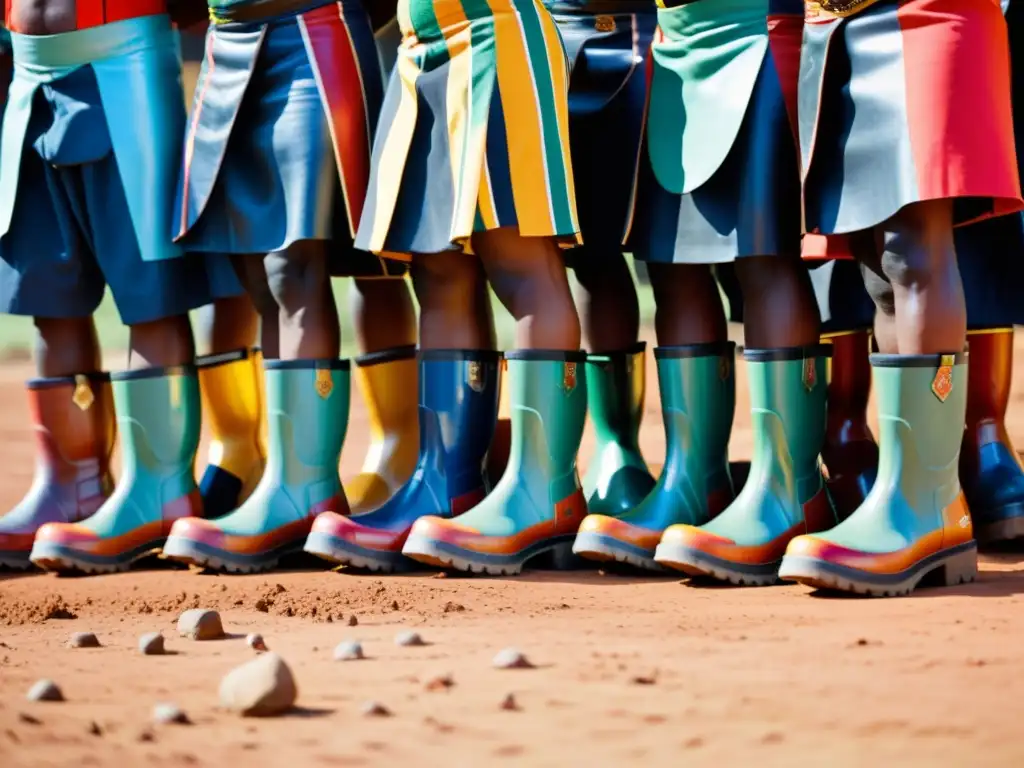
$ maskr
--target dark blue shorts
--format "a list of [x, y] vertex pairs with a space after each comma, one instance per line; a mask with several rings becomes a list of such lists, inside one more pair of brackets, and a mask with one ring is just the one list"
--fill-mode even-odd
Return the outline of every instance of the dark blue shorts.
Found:
[[21, 173], [11, 229], [0, 242], [0, 313], [55, 318], [87, 317], [95, 311], [109, 286], [123, 322], [129, 326], [182, 314], [209, 302], [213, 296], [205, 258], [194, 256], [146, 262], [141, 257], [112, 148], [95, 75], [88, 65], [38, 90], [23, 151]]

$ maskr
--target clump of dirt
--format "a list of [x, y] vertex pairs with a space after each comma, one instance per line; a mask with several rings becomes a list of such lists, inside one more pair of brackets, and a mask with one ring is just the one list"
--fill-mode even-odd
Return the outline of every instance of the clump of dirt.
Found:
[[38, 602], [6, 601], [0, 602], [0, 624], [11, 625], [38, 623], [49, 620], [72, 620], [78, 618], [76, 610], [59, 595], [50, 594]]

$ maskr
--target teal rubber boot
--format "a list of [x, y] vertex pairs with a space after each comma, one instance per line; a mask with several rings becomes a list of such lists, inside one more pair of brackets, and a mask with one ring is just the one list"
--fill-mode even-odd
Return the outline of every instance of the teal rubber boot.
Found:
[[174, 525], [164, 550], [165, 555], [189, 563], [237, 573], [271, 570], [283, 556], [301, 550], [315, 518], [320, 512], [331, 511], [347, 514], [349, 509], [339, 478], [338, 464], [348, 422], [350, 389], [348, 360], [268, 360], [264, 362], [268, 416], [268, 455], [263, 477], [250, 497], [238, 509], [214, 520], [187, 520]]
[[589, 514], [582, 523], [573, 548], [574, 553], [593, 560], [623, 562], [646, 569], [661, 570], [654, 560], [655, 550], [665, 529], [676, 524], [702, 525], [724, 510], [734, 497], [728, 458], [728, 446], [735, 410], [734, 344], [727, 343], [655, 348], [667, 449], [665, 465], [654, 489], [636, 507], [621, 515]]
[[577, 530], [586, 513], [586, 504], [577, 469], [577, 455], [586, 420], [587, 398], [584, 372], [585, 353], [530, 350], [506, 353], [510, 390], [512, 439], [507, 469], [493, 491], [478, 505], [453, 520], [429, 515], [416, 521], [403, 548], [403, 554], [420, 562], [471, 572], [498, 574], [518, 574], [529, 559], [550, 552], [556, 565], [571, 560], [571, 547]]
[[646, 343], [641, 342], [630, 350], [605, 354], [591, 354], [587, 356], [586, 369], [588, 407], [596, 438], [595, 451], [583, 480], [583, 488], [590, 514], [617, 516], [636, 508], [654, 487], [655, 482], [648, 470], [639, 447], [639, 432], [645, 400], [645, 362]]
[[113, 493], [94, 515], [79, 523], [50, 523], [39, 528], [30, 558], [38, 566], [51, 570], [71, 570], [98, 573], [126, 570], [135, 560], [160, 551], [175, 521], [191, 519], [202, 512], [202, 500], [194, 479], [194, 465], [200, 437], [201, 411], [198, 380], [194, 367], [153, 368], [116, 373], [111, 376], [122, 458], [121, 474]]
[[972, 522], [960, 485], [958, 470], [968, 391], [968, 372], [965, 354], [905, 356], [872, 355], [879, 414], [880, 453], [878, 479], [862, 505], [846, 520], [826, 533], [796, 537], [788, 546], [779, 577], [817, 587], [881, 596], [909, 594], [926, 576], [935, 575], [938, 583], [950, 586], [975, 579], [977, 572], [977, 546], [973, 536]]
[[734, 502], [720, 515], [702, 526], [677, 525], [667, 528], [655, 553], [656, 562], [692, 575], [705, 575], [736, 584], [765, 585], [778, 581], [778, 569], [787, 545], [797, 535], [825, 530], [837, 523], [823, 480], [819, 456], [825, 436], [827, 346], [816, 345], [812, 347], [745, 351], [751, 399], [753, 451], [748, 479]]

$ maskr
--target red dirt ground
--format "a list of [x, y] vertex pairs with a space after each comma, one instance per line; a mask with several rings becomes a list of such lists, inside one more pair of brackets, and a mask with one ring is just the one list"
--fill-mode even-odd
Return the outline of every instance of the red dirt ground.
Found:
[[[813, 766], [906, 765], [1023, 765], [1024, 661], [1018, 642], [1024, 631], [1024, 557], [1007, 553], [985, 558], [978, 584], [891, 600], [823, 598], [796, 586], [739, 589], [690, 586], [678, 578], [652, 578], [600, 572], [530, 573], [515, 579], [439, 578], [433, 573], [387, 578], [320, 571], [290, 571], [266, 576], [230, 577], [162, 569], [98, 578], [0, 575], [0, 766], [222, 766], [230, 761], [259, 766], [471, 765], [599, 766], [616, 764]], [[291, 663], [299, 684], [301, 710], [280, 719], [247, 721], [217, 710], [217, 686], [224, 673], [253, 654], [241, 637], [256, 630]], [[14, 502], [29, 482], [32, 460], [20, 386], [24, 366], [0, 367], [0, 458], [7, 475], [0, 488], [0, 508]], [[174, 636], [174, 620], [183, 609], [199, 606], [221, 609], [231, 640], [195, 644]], [[663, 450], [656, 386], [650, 386], [643, 442], [649, 460], [660, 463]], [[54, 678], [66, 692], [67, 704], [28, 704], [24, 692], [40, 677]], [[355, 472], [366, 440], [364, 413], [356, 402], [343, 466]], [[169, 701], [184, 707], [195, 725], [153, 727], [148, 720], [153, 704]], [[489, 664], [495, 652], [513, 644], [539, 665], [533, 670], [497, 671]], [[162, 629], [175, 656], [143, 657], [135, 649], [138, 635]], [[360, 639], [369, 658], [359, 662], [333, 663], [331, 649], [342, 639]], [[63, 646], [72, 631], [97, 632], [104, 648], [72, 651]], [[1012, 407], [1011, 433], [1024, 443], [1024, 393], [1018, 388]], [[392, 640], [402, 628], [416, 628], [430, 644], [419, 648], [397, 647]], [[741, 459], [749, 448], [749, 424], [738, 415], [734, 454]], [[366, 719], [359, 706], [371, 698], [393, 710], [390, 718]], [[446, 692], [428, 692], [426, 682], [436, 673], [452, 673], [456, 685]], [[513, 692], [520, 711], [503, 711], [498, 705]]]

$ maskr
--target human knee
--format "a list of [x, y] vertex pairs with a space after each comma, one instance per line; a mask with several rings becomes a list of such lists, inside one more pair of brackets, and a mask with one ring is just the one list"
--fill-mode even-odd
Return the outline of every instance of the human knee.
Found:
[[476, 257], [460, 253], [447, 253], [445, 254], [433, 254], [417, 258], [414, 263], [412, 272], [415, 291], [421, 306], [433, 304], [437, 302], [466, 304], [471, 302], [479, 291], [486, 286], [486, 278], [482, 266]]
[[625, 288], [623, 281], [628, 279], [632, 284], [632, 278], [624, 256], [619, 248], [604, 248], [585, 246], [572, 251], [571, 264], [577, 280], [588, 293], [610, 288], [621, 291]]
[[880, 312], [884, 315], [891, 317], [895, 315], [895, 300], [893, 286], [885, 276], [869, 268], [864, 268], [862, 272], [866, 290]]
[[920, 290], [936, 282], [944, 282], [956, 279], [957, 273], [952, 224], [952, 207], [949, 201], [940, 200], [908, 206], [884, 226], [884, 245], [880, 265], [885, 278], [894, 286], [908, 290]]
[[293, 245], [285, 250], [268, 254], [264, 259], [268, 289], [277, 307], [286, 314], [292, 315], [321, 302], [330, 279], [322, 243], [318, 241], [304, 241]]

